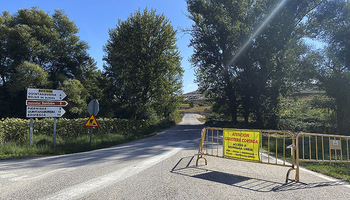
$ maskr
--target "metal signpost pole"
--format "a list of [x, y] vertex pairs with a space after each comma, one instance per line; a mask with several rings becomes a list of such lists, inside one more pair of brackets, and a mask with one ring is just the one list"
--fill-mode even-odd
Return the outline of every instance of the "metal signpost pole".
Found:
[[[94, 100], [90, 101], [92, 102], [93, 112], [95, 115], [96, 105], [96, 101]], [[93, 127], [91, 127], [90, 130], [90, 146], [92, 143], [93, 129]]]
[[[94, 114], [96, 116], [98, 114], [99, 110], [99, 102], [95, 99], [94, 99], [90, 101], [88, 105], [88, 111], [90, 115]], [[94, 127], [91, 127], [90, 132], [90, 145], [92, 144], [93, 128]]]
[[33, 117], [46, 118], [53, 118], [54, 120], [53, 142], [53, 146], [56, 147], [56, 118], [64, 115], [65, 111], [62, 107], [68, 106], [68, 102], [62, 101], [67, 95], [62, 90], [42, 89], [31, 88], [27, 88], [26, 113], [26, 117], [30, 118], [30, 146], [32, 146], [33, 128]]
[[90, 146], [92, 143], [92, 139], [93, 131], [93, 127], [91, 127], [90, 132]]
[[55, 148], [56, 146], [56, 118], [52, 118], [54, 119], [54, 124], [53, 137], [53, 144]]
[[30, 118], [30, 146], [32, 146], [32, 145], [33, 140], [32, 142], [33, 135], [33, 118]]

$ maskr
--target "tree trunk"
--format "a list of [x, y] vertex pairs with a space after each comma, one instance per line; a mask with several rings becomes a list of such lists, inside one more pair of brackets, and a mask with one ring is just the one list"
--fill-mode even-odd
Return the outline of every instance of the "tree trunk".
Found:
[[341, 98], [336, 101], [337, 103], [337, 120], [338, 130], [340, 134], [345, 135], [350, 135], [350, 93], [348, 89], [347, 93], [342, 96], [344, 98]]

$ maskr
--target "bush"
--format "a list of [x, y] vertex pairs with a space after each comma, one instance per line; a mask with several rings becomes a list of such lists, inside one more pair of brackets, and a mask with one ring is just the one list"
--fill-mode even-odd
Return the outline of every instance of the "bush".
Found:
[[[113, 119], [101, 118], [97, 120], [100, 126], [99, 128], [94, 128], [94, 134], [104, 135], [109, 134], [119, 134], [123, 135], [127, 134], [131, 132], [142, 132], [142, 130], [148, 129], [152, 126], [156, 126], [156, 123], [152, 123], [146, 120], [141, 120]], [[29, 141], [29, 137], [30, 119], [7, 118], [0, 120], [0, 143], [14, 142], [20, 144], [22, 144]], [[61, 118], [56, 121], [57, 122], [56, 127], [57, 138], [69, 139], [70, 138], [77, 138], [82, 135], [88, 135], [90, 129], [86, 127], [83, 127], [87, 120], [86, 118], [70, 119]], [[33, 119], [33, 137], [40, 135], [48, 136], [52, 137], [53, 133], [53, 118], [46, 118], [42, 119]]]

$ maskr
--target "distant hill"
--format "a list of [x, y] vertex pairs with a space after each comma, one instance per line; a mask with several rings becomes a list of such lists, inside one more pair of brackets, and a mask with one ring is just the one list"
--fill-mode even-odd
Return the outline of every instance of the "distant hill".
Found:
[[200, 91], [196, 90], [197, 91], [190, 92], [183, 95], [185, 100], [198, 99], [205, 99], [205, 97]]

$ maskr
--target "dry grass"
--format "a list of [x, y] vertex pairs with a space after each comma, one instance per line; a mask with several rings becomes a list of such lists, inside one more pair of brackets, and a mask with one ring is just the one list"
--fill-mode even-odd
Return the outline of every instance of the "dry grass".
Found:
[[211, 106], [195, 106], [197, 107], [189, 108], [183, 108], [178, 111], [182, 112], [197, 113], [202, 113], [206, 110], [211, 110]]

